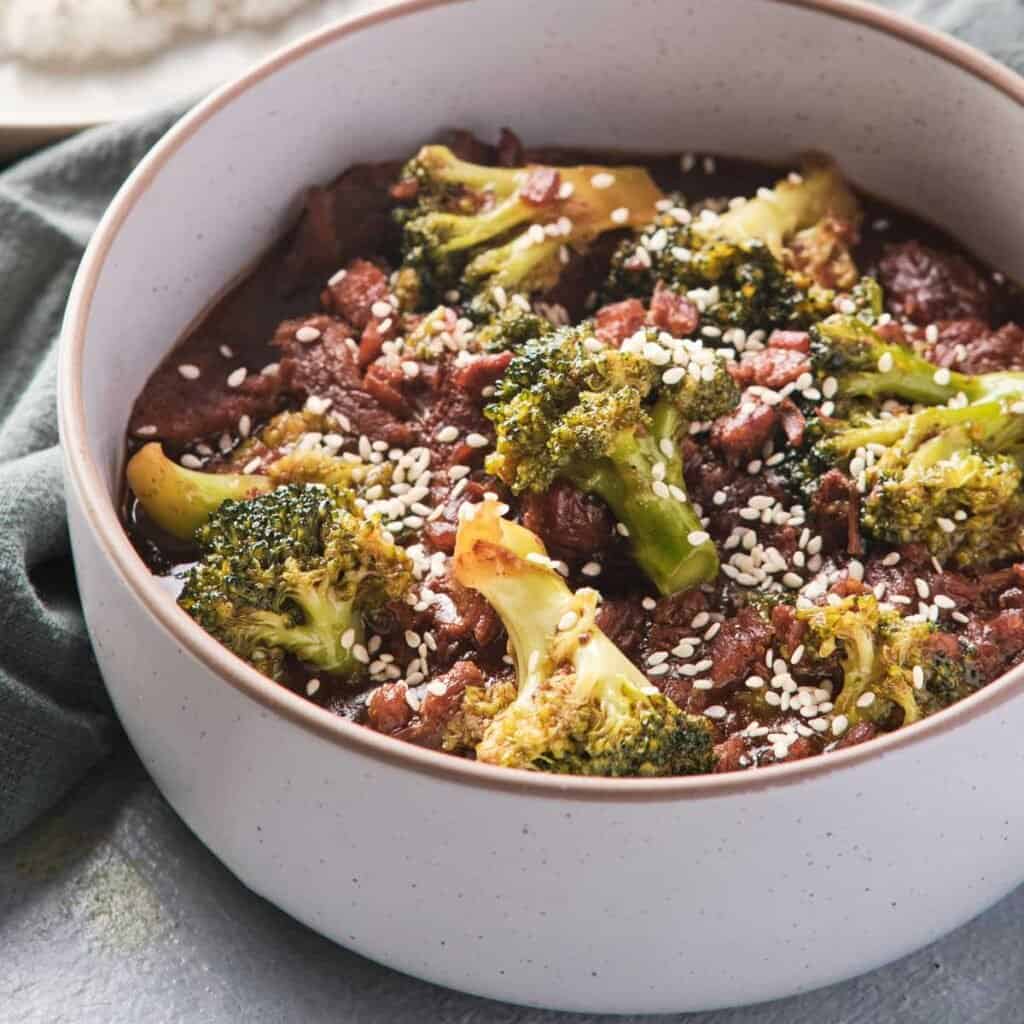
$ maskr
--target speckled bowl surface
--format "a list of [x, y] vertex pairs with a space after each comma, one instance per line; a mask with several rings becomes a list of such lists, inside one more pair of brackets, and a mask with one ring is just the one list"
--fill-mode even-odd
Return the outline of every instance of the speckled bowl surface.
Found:
[[419, 0], [333, 27], [272, 58], [198, 107], [153, 150], [115, 199], [83, 260], [67, 315], [60, 371], [60, 411], [72, 536], [82, 595], [100, 663], [123, 724], [160, 788], [193, 830], [248, 885], [312, 927], [367, 956], [440, 984], [515, 1002], [578, 1010], [635, 1012], [696, 1010], [780, 997], [862, 972], [917, 948], [978, 913], [1024, 879], [1024, 809], [1015, 785], [1024, 765], [1022, 675], [1018, 670], [960, 705], [881, 740], [817, 759], [733, 775], [671, 780], [566, 779], [490, 768], [405, 745], [329, 715], [252, 671], [198, 629], [148, 573], [119, 526], [116, 506], [130, 403], [164, 353], [206, 304], [290, 222], [305, 184], [328, 180], [349, 162], [400, 155], [451, 124], [488, 134], [508, 123], [530, 141], [722, 152], [773, 160], [809, 147], [834, 152], [855, 182], [944, 225], [981, 255], [1024, 279], [1024, 81], [972, 50], [871, 7], [834, 0], [716, 0], [715, 4], [652, 0], [517, 0]]

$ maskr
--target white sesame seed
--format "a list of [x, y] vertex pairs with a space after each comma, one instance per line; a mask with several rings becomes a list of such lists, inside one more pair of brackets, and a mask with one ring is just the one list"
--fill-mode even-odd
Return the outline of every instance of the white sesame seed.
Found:
[[378, 319], [389, 317], [394, 311], [393, 306], [388, 302], [382, 300], [378, 300], [373, 303], [371, 307], [371, 314]]
[[244, 381], [247, 375], [247, 369], [244, 367], [239, 367], [228, 375], [226, 382], [228, 387], [233, 388], [239, 387]]
[[933, 376], [935, 383], [941, 386], [948, 386], [951, 381], [951, 374], [948, 368], [941, 368], [936, 370]]
[[580, 571], [584, 576], [591, 577], [595, 577], [601, 574], [602, 568], [598, 562], [594, 561], [589, 561], [582, 566]]
[[304, 325], [295, 332], [295, 339], [302, 343], [309, 343], [317, 341], [321, 336], [322, 332], [318, 329], [310, 325]]
[[225, 344], [220, 345], [218, 350], [222, 357], [226, 359], [230, 359], [234, 358], [234, 353], [231, 347]]
[[314, 678], [308, 681], [306, 685], [306, 694], [311, 697], [315, 695], [320, 688], [320, 679]]
[[557, 624], [558, 631], [564, 632], [572, 629], [577, 623], [579, 619], [578, 613], [574, 610], [570, 609], [562, 615]]
[[887, 351], [882, 354], [878, 360], [878, 372], [885, 373], [891, 372], [894, 366], [894, 361], [892, 353]]
[[619, 535], [623, 537], [629, 537], [630, 533], [629, 528], [623, 522], [617, 522], [616, 525], [616, 530]]
[[662, 372], [662, 381], [667, 385], [673, 385], [680, 382], [686, 374], [686, 370], [680, 366], [676, 366]]
[[454, 426], [449, 425], [439, 429], [435, 435], [437, 440], [442, 443], [452, 443], [458, 438], [458, 429]]
[[714, 720], [719, 720], [725, 718], [727, 714], [727, 711], [725, 707], [720, 705], [712, 705], [704, 710], [705, 716]]
[[872, 691], [868, 691], [859, 696], [856, 702], [856, 706], [859, 708], [868, 708], [875, 702], [876, 694]]
[[710, 538], [709, 534], [704, 531], [697, 530], [689, 533], [687, 540], [692, 546], [699, 546], [707, 542]]
[[180, 464], [186, 468], [191, 469], [200, 469], [203, 464], [201, 460], [191, 453], [186, 453], [180, 457]]
[[795, 573], [791, 572], [786, 572], [782, 578], [782, 582], [788, 587], [792, 589], [797, 589], [803, 585], [803, 579]]
[[884, 556], [881, 561], [883, 566], [890, 567], [897, 565], [900, 560], [900, 556], [899, 552], [892, 551]]
[[195, 380], [199, 378], [201, 374], [200, 368], [193, 364], [186, 364], [180, 364], [177, 368], [179, 375], [186, 380]]
[[793, 665], [797, 665], [801, 660], [805, 651], [804, 645], [800, 644], [793, 652], [790, 658], [790, 663]]
[[922, 665], [915, 665], [912, 670], [912, 678], [914, 688], [919, 690], [924, 688], [925, 682], [924, 671]]
[[469, 433], [465, 440], [468, 445], [473, 448], [480, 448], [486, 446], [488, 443], [488, 439], [484, 436], [478, 433]]
[[135, 433], [138, 436], [153, 436], [157, 434], [158, 430], [157, 426], [152, 424], [146, 424], [136, 428]]
[[727, 496], [725, 492], [721, 490], [717, 490], [714, 494], [712, 500], [716, 506], [721, 506], [726, 502]]
[[652, 484], [652, 490], [654, 494], [660, 498], [667, 499], [671, 496], [667, 485], [662, 480], [655, 480]]
[[590, 184], [597, 189], [606, 189], [614, 185], [616, 179], [614, 175], [608, 172], [597, 172], [590, 179]]
[[750, 689], [761, 689], [764, 685], [764, 681], [760, 676], [752, 675], [746, 679], [745, 686]]
[[656, 666], [662, 664], [668, 660], [669, 654], [665, 651], [659, 651], [652, 654], [648, 657], [646, 662], [648, 666]]
[[956, 525], [954, 521], [946, 517], [937, 517], [936, 521], [942, 531], [948, 534], [951, 534], [956, 531]]
[[956, 608], [956, 601], [944, 594], [936, 594], [933, 599], [933, 603], [940, 608], [948, 610]]
[[652, 597], [646, 596], [641, 600], [641, 605], [644, 610], [651, 611], [655, 609], [657, 605], [656, 600]]
[[919, 597], [926, 600], [930, 594], [930, 589], [926, 581], [919, 577], [914, 580], [915, 587]]
[[630, 215], [628, 208], [624, 207], [617, 207], [610, 213], [610, 220], [614, 223], [620, 225], [627, 223]]
[[858, 559], [851, 559], [848, 564], [847, 571], [850, 578], [858, 581], [862, 581], [864, 576], [864, 566]]

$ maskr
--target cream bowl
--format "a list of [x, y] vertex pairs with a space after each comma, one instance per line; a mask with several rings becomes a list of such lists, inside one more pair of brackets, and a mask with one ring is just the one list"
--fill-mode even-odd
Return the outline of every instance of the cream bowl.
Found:
[[123, 725], [160, 789], [193, 831], [247, 886], [338, 943], [413, 976], [497, 999], [569, 1010], [634, 1012], [698, 1010], [770, 999], [825, 985], [901, 957], [971, 918], [1024, 880], [1024, 805], [1015, 791], [1024, 766], [1022, 669], [951, 709], [875, 742], [815, 759], [741, 774], [670, 780], [601, 780], [552, 777], [482, 766], [394, 741], [326, 713], [259, 675], [194, 626], [137, 557], [117, 518], [129, 406], [151, 372], [196, 314], [294, 218], [303, 186], [328, 180], [351, 162], [400, 155], [452, 125], [491, 135], [508, 123], [529, 141], [709, 152], [782, 160], [809, 146], [834, 153], [855, 182], [944, 225], [984, 257], [1024, 280], [1024, 80], [959, 43], [866, 5], [830, 0], [728, 0], [688, 5], [671, 0], [517, 0], [418, 0], [334, 26], [277, 55], [202, 103], [162, 140], [121, 189], [92, 240], [74, 286], [62, 339], [59, 400], [72, 540], [82, 597], [100, 665]]

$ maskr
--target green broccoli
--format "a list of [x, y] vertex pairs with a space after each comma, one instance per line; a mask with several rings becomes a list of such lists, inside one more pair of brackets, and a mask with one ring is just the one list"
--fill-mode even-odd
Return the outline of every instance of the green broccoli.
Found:
[[[477, 297], [479, 309], [488, 315], [505, 304], [491, 299], [498, 288], [508, 296], [548, 290], [557, 282], [568, 251], [584, 251], [597, 236], [609, 230], [641, 225], [650, 220], [661, 193], [644, 168], [584, 166], [551, 168], [535, 165], [513, 168], [482, 166], [459, 159], [445, 146], [432, 145], [423, 147], [402, 171], [402, 182], [416, 183], [414, 204], [395, 211], [402, 228], [403, 266], [419, 275], [418, 301], [427, 304], [438, 301], [454, 290], [462, 303]], [[542, 181], [554, 194], [537, 197], [533, 191], [533, 183]]]
[[944, 404], [962, 395], [970, 402], [1003, 397], [1024, 397], [1024, 371], [1004, 371], [975, 375], [963, 374], [936, 366], [906, 346], [886, 342], [862, 316], [836, 314], [813, 326], [810, 331], [812, 368], [821, 381], [834, 377], [838, 396], [846, 400], [892, 398], [928, 405]]
[[159, 442], [149, 442], [133, 455], [126, 467], [126, 481], [149, 519], [166, 532], [182, 540], [191, 540], [198, 528], [205, 524], [213, 513], [228, 499], [244, 499], [271, 489], [273, 485], [265, 476], [251, 474], [202, 472], [186, 468], [166, 456]]
[[[896, 610], [881, 607], [874, 595], [847, 597], [836, 602], [797, 610], [797, 617], [809, 626], [803, 642], [810, 657], [823, 661], [838, 653], [843, 685], [834, 703], [834, 716], [844, 716], [851, 726], [863, 721], [886, 723], [895, 708], [902, 710], [902, 724], [907, 725], [937, 711], [978, 688], [978, 678], [968, 654], [954, 638], [916, 617], [902, 617]], [[949, 652], [951, 646], [957, 650], [952, 657]]]
[[1024, 494], [1021, 489], [1024, 454], [1024, 417], [1007, 409], [1005, 401], [991, 400], [956, 408], [943, 406], [885, 419], [867, 418], [853, 424], [832, 424], [826, 437], [811, 449], [817, 458], [850, 469], [864, 495], [860, 511], [861, 526], [870, 537], [889, 543], [923, 542], [934, 556], [964, 566], [980, 567], [1024, 553]]
[[525, 310], [516, 302], [510, 302], [476, 331], [476, 340], [481, 349], [488, 352], [515, 351], [528, 341], [539, 337], [551, 331], [551, 325], [545, 318]]
[[197, 622], [233, 652], [272, 678], [283, 678], [288, 654], [323, 672], [344, 677], [356, 676], [361, 668], [360, 648], [364, 640], [363, 615], [403, 596], [412, 581], [411, 561], [377, 524], [357, 513], [348, 490], [320, 485], [286, 485], [246, 501], [225, 501], [195, 534], [204, 556], [187, 572], [179, 603]]
[[824, 280], [845, 285], [857, 278], [849, 251], [838, 244], [838, 222], [855, 226], [859, 218], [858, 204], [833, 166], [818, 162], [798, 181], [786, 180], [718, 216], [708, 211], [693, 219], [680, 205], [663, 211], [635, 237], [622, 242], [614, 256], [605, 291], [607, 298], [649, 297], [658, 282], [695, 299], [705, 320], [724, 328], [765, 329], [812, 322], [830, 313], [835, 291], [818, 283]]
[[671, 594], [713, 579], [719, 570], [716, 550], [686, 497], [680, 444], [690, 422], [711, 419], [736, 407], [738, 391], [721, 358], [698, 343], [679, 341], [653, 330], [638, 333], [618, 350], [602, 345], [589, 324], [573, 328], [560, 329], [522, 347], [497, 386], [495, 401], [484, 411], [496, 426], [496, 450], [487, 460], [487, 470], [504, 480], [515, 493], [546, 490], [555, 478], [566, 478], [580, 489], [603, 498], [628, 533], [634, 558], [662, 593]]
[[517, 694], [510, 704], [504, 692], [483, 701], [475, 696], [470, 705], [471, 722], [457, 734], [477, 738], [475, 757], [483, 763], [558, 773], [609, 776], [654, 776], [708, 773], [714, 768], [713, 732], [709, 721], [686, 713], [656, 689], [594, 623], [598, 595], [588, 588], [573, 593], [552, 566], [539, 539], [527, 529], [501, 518], [497, 501], [485, 501], [459, 522], [453, 568], [458, 582], [483, 594], [497, 611], [507, 630], [516, 668]]

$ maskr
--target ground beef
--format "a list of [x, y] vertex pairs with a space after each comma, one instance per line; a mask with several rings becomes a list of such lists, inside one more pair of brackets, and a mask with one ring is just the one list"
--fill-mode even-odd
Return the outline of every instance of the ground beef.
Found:
[[607, 506], [600, 500], [580, 491], [567, 481], [557, 480], [546, 492], [526, 495], [522, 498], [521, 512], [523, 525], [539, 535], [553, 556], [570, 562], [600, 558], [613, 540], [614, 520]]
[[967, 260], [957, 254], [936, 250], [915, 240], [887, 246], [879, 265], [879, 279], [884, 291], [887, 310], [895, 316], [906, 317], [917, 324], [926, 325], [937, 321], [973, 318], [989, 322], [992, 305], [992, 287]]
[[926, 349], [925, 355], [938, 365], [962, 372], [976, 374], [1004, 370], [1024, 370], [1024, 329], [1013, 323], [1007, 324], [996, 330], [991, 329], [984, 321], [976, 319], [962, 319], [938, 323], [938, 339]]

